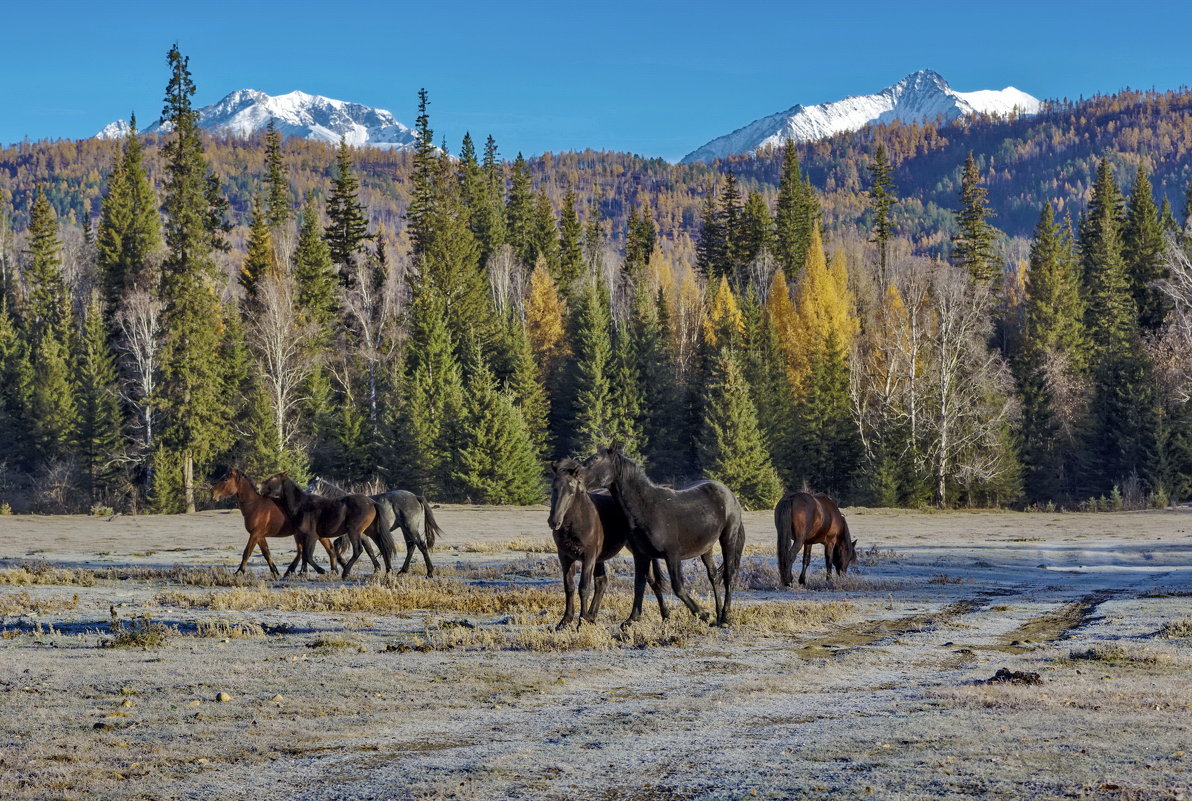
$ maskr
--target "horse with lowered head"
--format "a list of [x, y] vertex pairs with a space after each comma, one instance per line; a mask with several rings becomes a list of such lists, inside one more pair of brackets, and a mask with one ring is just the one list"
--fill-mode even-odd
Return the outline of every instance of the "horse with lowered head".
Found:
[[[629, 542], [635, 565], [635, 590], [633, 610], [623, 625], [628, 625], [640, 617], [648, 569], [652, 559], [665, 559], [673, 590], [694, 615], [710, 620], [684, 587], [681, 566], [682, 561], [699, 557], [704, 563], [713, 592], [716, 606], [715, 625], [728, 626], [731, 604], [732, 586], [738, 571], [745, 541], [742, 507], [732, 491], [720, 482], [705, 479], [679, 491], [653, 484], [640, 467], [622, 453], [617, 444], [602, 448], [585, 462], [588, 487], [606, 487], [621, 507], [630, 525]], [[713, 550], [718, 542], [722, 556], [720, 570], [723, 596], [717, 582]]]
[[790, 586], [793, 579], [793, 562], [800, 548], [804, 548], [802, 569], [798, 584], [805, 585], [813, 544], [823, 544], [825, 551], [825, 563], [828, 579], [834, 568], [838, 574], [844, 574], [856, 560], [856, 540], [852, 539], [847, 523], [836, 502], [824, 493], [794, 492], [785, 495], [775, 508], [775, 523], [777, 531], [777, 551], [781, 579], [784, 586]]
[[[555, 629], [563, 629], [575, 620], [575, 596], [574, 577], [576, 566], [580, 564], [579, 611], [580, 621], [595, 623], [608, 581], [605, 562], [619, 553], [628, 544], [629, 524], [618, 502], [607, 491], [588, 492], [584, 481], [586, 469], [573, 459], [567, 458], [551, 464], [553, 474], [548, 524], [551, 528], [563, 574], [565, 597], [565, 613]], [[667, 619], [669, 615], [662, 593], [660, 582], [661, 567], [658, 560], [653, 560], [648, 581], [657, 598], [662, 619]]]
[[[434, 547], [437, 535], [444, 534], [435, 518], [429, 501], [424, 497], [405, 490], [394, 490], [369, 496], [377, 504], [380, 528], [390, 532], [397, 528], [402, 529], [406, 547], [406, 558], [398, 574], [408, 573], [415, 549], [421, 552], [425, 563], [428, 577], [433, 577], [434, 569], [428, 551]], [[347, 491], [316, 475], [308, 484], [307, 492], [315, 492], [326, 487], [341, 496], [348, 495]], [[340, 554], [346, 546], [346, 541], [341, 537], [334, 546]]]
[[[314, 543], [319, 539], [346, 536], [353, 549], [352, 557], [343, 565], [342, 577], [346, 578], [362, 551], [362, 535], [366, 533], [380, 546], [387, 571], [391, 569], [391, 559], [396, 547], [391, 534], [378, 525], [379, 517], [376, 503], [365, 495], [349, 495], [339, 499], [331, 499], [303, 491], [286, 473], [278, 473], [266, 480], [261, 487], [261, 494], [275, 499], [303, 541], [302, 560], [304, 573], [308, 565], [319, 569], [310, 559]], [[330, 552], [333, 572], [336, 567], [336, 554], [334, 548]], [[374, 568], [379, 570], [379, 565], [373, 556]]]

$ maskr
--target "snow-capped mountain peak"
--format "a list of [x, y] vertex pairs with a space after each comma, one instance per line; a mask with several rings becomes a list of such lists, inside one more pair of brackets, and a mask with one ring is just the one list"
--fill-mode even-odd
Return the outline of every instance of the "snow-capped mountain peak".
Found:
[[955, 91], [936, 71], [924, 69], [913, 73], [875, 94], [849, 97], [837, 101], [809, 106], [799, 105], [758, 120], [729, 134], [714, 139], [683, 158], [684, 163], [708, 161], [780, 145], [790, 139], [799, 142], [823, 139], [835, 134], [859, 129], [869, 124], [895, 121], [914, 122], [940, 117], [949, 120], [975, 113], [1006, 115], [1013, 113], [1034, 114], [1042, 104], [1032, 96], [1010, 86], [1001, 90]]
[[[297, 91], [275, 96], [253, 89], [240, 89], [229, 94], [216, 103], [198, 109], [200, 128], [225, 131], [237, 136], [248, 137], [265, 129], [272, 120], [283, 135], [336, 143], [343, 139], [350, 145], [403, 149], [412, 147], [417, 139], [415, 133], [394, 118], [390, 111]], [[129, 124], [120, 120], [110, 124], [96, 134], [97, 138], [116, 138], [125, 135]], [[168, 125], [158, 120], [143, 129], [147, 133], [168, 129]]]

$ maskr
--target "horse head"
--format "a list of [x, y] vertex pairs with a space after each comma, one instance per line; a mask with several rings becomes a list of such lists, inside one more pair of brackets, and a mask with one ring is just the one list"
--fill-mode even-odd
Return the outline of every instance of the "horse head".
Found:
[[602, 447], [598, 448], [597, 453], [587, 459], [582, 466], [585, 470], [585, 483], [588, 488], [607, 488], [613, 485], [623, 470], [625, 459], [619, 443], [615, 442], [606, 448]]
[[240, 481], [244, 476], [242, 472], [235, 468], [231, 468], [224, 477], [217, 482], [212, 488], [212, 498], [216, 501], [223, 500], [238, 493]]
[[857, 562], [857, 542], [846, 530], [841, 536], [837, 544], [835, 557], [837, 571], [842, 574], [847, 572], [848, 568]]
[[308, 493], [317, 493], [319, 485], [322, 481], [320, 476], [314, 475], [308, 483], [305, 491]]
[[259, 490], [260, 494], [269, 497], [276, 499], [280, 499], [284, 497], [290, 487], [297, 488], [293, 481], [289, 478], [288, 473], [277, 473], [262, 482]]
[[548, 517], [548, 524], [553, 532], [561, 527], [573, 500], [577, 495], [586, 491], [585, 475], [587, 471], [584, 466], [572, 459], [567, 458], [550, 464], [554, 474], [551, 487], [551, 505]]

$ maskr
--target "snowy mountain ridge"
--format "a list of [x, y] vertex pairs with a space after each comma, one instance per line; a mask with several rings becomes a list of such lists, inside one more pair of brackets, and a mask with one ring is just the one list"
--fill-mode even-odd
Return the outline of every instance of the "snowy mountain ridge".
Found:
[[956, 91], [936, 72], [924, 68], [875, 94], [849, 97], [837, 101], [809, 106], [799, 105], [755, 121], [731, 133], [714, 139], [684, 157], [682, 163], [704, 162], [784, 144], [788, 139], [800, 142], [820, 140], [839, 133], [857, 130], [869, 124], [895, 121], [916, 122], [941, 116], [947, 121], [975, 113], [1006, 115], [1013, 113], [1034, 114], [1041, 108], [1041, 101], [1011, 86], [1001, 90]]
[[[216, 103], [198, 109], [200, 127], [206, 130], [223, 131], [246, 138], [264, 130], [272, 118], [282, 135], [335, 143], [342, 139], [350, 145], [400, 149], [412, 148], [416, 141], [415, 132], [396, 120], [390, 111], [297, 91], [275, 96], [254, 89], [243, 89], [232, 92]], [[116, 120], [97, 133], [95, 138], [106, 139], [123, 137], [129, 129], [126, 120]], [[169, 124], [159, 119], [143, 129], [144, 134], [169, 130]]]

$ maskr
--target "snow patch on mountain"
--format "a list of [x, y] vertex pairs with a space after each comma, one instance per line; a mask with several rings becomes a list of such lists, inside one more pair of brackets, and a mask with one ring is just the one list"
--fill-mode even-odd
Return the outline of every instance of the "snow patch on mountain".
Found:
[[876, 94], [848, 97], [838, 101], [810, 106], [799, 105], [755, 121], [731, 133], [712, 140], [683, 158], [682, 163], [704, 162], [780, 145], [789, 140], [800, 142], [820, 140], [839, 133], [857, 130], [869, 124], [899, 121], [910, 123], [938, 117], [949, 120], [976, 113], [1007, 115], [1014, 113], [1033, 114], [1041, 108], [1041, 101], [1015, 88], [961, 92], [952, 89], [944, 78], [932, 70], [919, 70]]
[[[416, 141], [415, 132], [396, 120], [390, 111], [297, 91], [275, 96], [254, 89], [243, 89], [231, 93], [216, 103], [198, 109], [200, 127], [206, 130], [222, 131], [246, 138], [264, 130], [272, 119], [282, 135], [335, 143], [342, 139], [350, 145], [400, 149], [412, 148]], [[122, 137], [127, 133], [129, 123], [119, 120], [106, 126], [96, 134], [96, 138], [107, 139]], [[144, 133], [165, 132], [171, 127], [160, 119], [143, 129]]]

